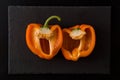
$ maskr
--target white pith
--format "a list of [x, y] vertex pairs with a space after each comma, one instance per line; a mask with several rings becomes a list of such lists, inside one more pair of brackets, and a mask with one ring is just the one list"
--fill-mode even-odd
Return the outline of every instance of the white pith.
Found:
[[70, 33], [70, 37], [75, 40], [78, 40], [82, 38], [86, 33], [85, 31], [79, 30], [74, 30]]
[[39, 30], [40, 29], [36, 29], [33, 35], [34, 42], [35, 46], [35, 48], [39, 48], [40, 49], [41, 48], [40, 41], [39, 41], [41, 38], [46, 39], [49, 41], [50, 50], [50, 54], [51, 54], [54, 48], [55, 40], [54, 36], [53, 38], [54, 34], [50, 29], [46, 28], [42, 28]]
[[78, 48], [73, 49], [72, 54], [74, 56], [80, 56], [80, 52], [82, 49], [83, 44], [84, 46], [84, 42], [83, 38], [86, 33], [85, 31], [79, 30], [74, 30], [68, 35], [74, 40], [80, 40], [80, 44], [79, 44]]

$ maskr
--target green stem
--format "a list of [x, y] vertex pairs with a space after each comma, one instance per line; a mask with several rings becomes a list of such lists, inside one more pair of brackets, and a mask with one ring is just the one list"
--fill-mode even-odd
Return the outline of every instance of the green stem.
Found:
[[72, 29], [75, 30], [80, 30], [80, 28], [74, 28], [76, 29]]
[[48, 23], [50, 20], [55, 18], [59, 21], [61, 21], [61, 18], [58, 16], [50, 16], [45, 22], [43, 26], [43, 28], [48, 28]]

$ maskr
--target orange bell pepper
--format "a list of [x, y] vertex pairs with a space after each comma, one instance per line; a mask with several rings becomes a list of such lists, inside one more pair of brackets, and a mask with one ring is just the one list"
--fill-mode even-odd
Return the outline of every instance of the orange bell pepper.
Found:
[[44, 25], [40, 24], [32, 23], [27, 26], [26, 33], [26, 43], [29, 49], [36, 55], [43, 59], [49, 60], [53, 58], [58, 52], [62, 45], [63, 40], [62, 31], [59, 25], [55, 24], [57, 25], [48, 25], [48, 23], [51, 19], [55, 18], [60, 21], [62, 19], [58, 16], [53, 16], [49, 17], [46, 21]]
[[77, 25], [70, 28], [64, 28], [63, 31], [63, 40], [64, 38], [63, 44], [61, 49], [63, 54], [65, 58], [65, 59], [69, 60], [76, 61], [81, 57], [86, 57], [91, 54], [91, 53], [93, 50], [95, 46], [96, 37], [95, 35], [95, 31], [93, 27], [89, 25], [83, 24], [81, 25]]

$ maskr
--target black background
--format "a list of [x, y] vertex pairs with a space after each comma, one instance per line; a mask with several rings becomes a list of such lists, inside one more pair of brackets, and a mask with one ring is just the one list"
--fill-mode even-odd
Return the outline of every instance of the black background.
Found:
[[[16, 74], [33, 73], [31, 74], [38, 73], [73, 73], [79, 73], [83, 74], [88, 73], [94, 73], [99, 74], [97, 73], [106, 74], [110, 74], [110, 32], [111, 22], [110, 24], [111, 18], [111, 7], [105, 6], [99, 7], [101, 6], [95, 7], [70, 7], [45, 7], [32, 7], [9, 6], [8, 13], [8, 18], [9, 40], [9, 45], [8, 49], [9, 49], [8, 55], [9, 59], [8, 58], [9, 65], [8, 63], [9, 69], [9, 73]], [[27, 48], [25, 40], [25, 32], [28, 24], [33, 23], [39, 23], [43, 24], [46, 18], [47, 18], [52, 15], [57, 15], [61, 17], [61, 22], [55, 21], [57, 20], [53, 20], [48, 24], [60, 24], [61, 28], [67, 28], [73, 26], [77, 24], [89, 24], [93, 26], [96, 32], [96, 45], [94, 50], [90, 56], [86, 58], [82, 58], [78, 60], [80, 61], [74, 62], [65, 60], [63, 56], [62, 55], [61, 51], [59, 51], [57, 56], [56, 56], [50, 61], [48, 61], [40, 59], [36, 56]]]
[[[112, 77], [116, 78], [120, 71], [119, 68], [120, 67], [119, 62], [120, 57], [118, 51], [119, 53], [119, 43], [118, 43], [120, 39], [119, 38], [117, 35], [119, 34], [120, 18], [119, 13], [120, 15], [120, 9], [119, 2], [115, 1], [107, 0], [67, 0], [69, 1], [61, 0], [53, 0], [49, 1], [43, 0], [25, 0], [1, 0], [0, 3], [0, 24], [0, 38], [1, 36], [0, 43], [1, 44], [0, 47], [0, 79], [2, 79], [9, 78], [13, 80], [24, 79], [31, 79], [33, 76], [34, 80], [36, 78], [43, 79], [50, 78], [57, 79], [57, 77], [61, 79], [67, 78], [68, 79], [74, 78], [75, 79], [96, 79], [94, 80], [103, 79], [110, 79]], [[63, 75], [65, 74], [59, 75], [55, 75], [50, 74], [42, 75], [43, 74], [37, 75], [22, 75], [16, 76], [18, 75], [12, 75], [8, 76], [8, 69], [7, 71], [8, 65], [7, 67], [8, 61], [8, 57], [7, 59], [8, 53], [8, 21], [8, 6], [10, 5], [22, 5], [20, 6], [26, 5], [26, 6], [30, 5], [39, 6], [37, 5], [44, 6], [57, 6], [55, 5], [62, 6], [112, 6], [112, 17], [111, 22], [112, 20], [111, 35], [111, 50], [110, 50], [112, 54], [111, 55], [111, 61], [110, 70], [111, 74], [109, 75], [105, 75], [101, 74], [97, 75], [98, 74], [88, 75], [80, 75], [82, 74], [74, 75]], [[26, 78], [23, 78], [24, 77]]]

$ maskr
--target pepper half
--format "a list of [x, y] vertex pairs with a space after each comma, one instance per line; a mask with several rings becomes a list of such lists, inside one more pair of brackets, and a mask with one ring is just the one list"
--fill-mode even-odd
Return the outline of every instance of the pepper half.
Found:
[[50, 17], [46, 20], [44, 25], [40, 24], [32, 23], [27, 26], [26, 33], [26, 41], [27, 45], [32, 52], [36, 55], [43, 59], [45, 59], [49, 60], [53, 58], [58, 52], [62, 45], [63, 40], [62, 31], [59, 25], [55, 24], [56, 25], [48, 25], [48, 23], [51, 19], [55, 18], [60, 21], [62, 19], [58, 16], [52, 16]]
[[91, 54], [91, 53], [93, 50], [95, 46], [96, 37], [95, 35], [95, 31], [93, 27], [89, 25], [85, 24], [81, 24], [83, 25], [78, 25], [68, 28], [64, 28], [63, 31], [63, 40], [64, 38], [63, 44], [61, 49], [63, 54], [65, 58], [65, 59], [69, 60], [76, 61], [81, 57], [86, 57]]

